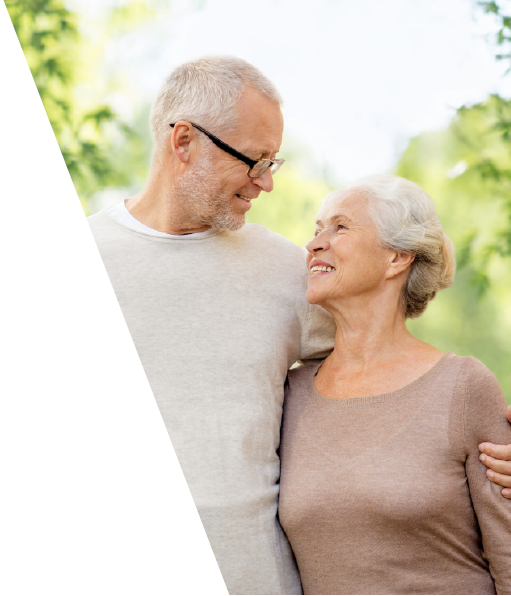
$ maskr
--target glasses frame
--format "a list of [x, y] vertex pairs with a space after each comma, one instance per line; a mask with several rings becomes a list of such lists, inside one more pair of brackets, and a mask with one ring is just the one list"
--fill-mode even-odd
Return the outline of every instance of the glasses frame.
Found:
[[[243, 154], [200, 126], [192, 122], [188, 122], [194, 127], [204, 134], [218, 147], [232, 156], [243, 162], [250, 167], [247, 173], [248, 177], [253, 178], [257, 178], [262, 176], [268, 168], [272, 168], [272, 174], [274, 174], [282, 165], [285, 161], [284, 158], [273, 160], [270, 159], [254, 160]], [[255, 176], [251, 175], [251, 171], [257, 164], [265, 162], [265, 168]], [[170, 123], [169, 126], [174, 127], [176, 123]], [[274, 166], [278, 166], [275, 169]]]

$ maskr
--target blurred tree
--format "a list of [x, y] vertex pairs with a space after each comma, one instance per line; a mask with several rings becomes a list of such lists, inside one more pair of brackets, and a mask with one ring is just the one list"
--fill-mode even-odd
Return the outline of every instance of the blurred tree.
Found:
[[[467, 230], [465, 238], [460, 241], [459, 264], [460, 268], [470, 265], [472, 282], [476, 285], [480, 294], [484, 293], [489, 286], [488, 266], [495, 256], [511, 257], [511, 101], [494, 93], [485, 101], [478, 104], [461, 106], [452, 127], [452, 132], [459, 141], [457, 145], [460, 158], [463, 162], [465, 170], [465, 179], [470, 179], [478, 190], [469, 194], [471, 202], [475, 201], [488, 205], [491, 210], [496, 202], [499, 207], [499, 219], [489, 227], [482, 227], [479, 220], [476, 228]], [[497, 2], [493, 1], [476, 2], [486, 13], [494, 16], [497, 32], [494, 40], [501, 51], [496, 54], [496, 59], [509, 62], [508, 74], [511, 70], [511, 17], [504, 10], [502, 1]]]
[[[509, 233], [509, 181], [494, 176], [492, 169], [490, 177], [484, 164], [490, 162], [501, 171], [511, 170], [511, 157], [507, 143], [500, 133], [496, 124], [501, 116], [502, 102], [492, 95], [485, 103], [459, 110], [451, 125], [444, 131], [422, 134], [411, 140], [396, 168], [396, 173], [414, 181], [422, 187], [434, 198], [440, 218], [456, 249], [458, 270], [453, 287], [440, 293], [421, 318], [409, 322], [409, 328], [416, 336], [440, 348], [462, 355], [472, 355], [483, 361], [497, 376], [511, 404], [511, 372], [509, 365], [511, 350], [509, 339], [511, 332], [511, 275], [508, 253], [502, 239]], [[491, 292], [484, 291], [491, 286]]]
[[288, 238], [297, 244], [303, 246], [313, 237], [316, 215], [322, 199], [332, 190], [326, 184], [320, 180], [312, 178], [306, 178], [290, 165], [286, 164], [274, 178], [274, 190], [269, 194], [261, 193], [258, 199], [253, 202], [253, 207], [248, 213], [248, 221], [260, 224]]
[[124, 164], [113, 158], [113, 147], [132, 135], [130, 128], [118, 119], [110, 106], [105, 104], [89, 105], [75, 95], [80, 72], [82, 39], [79, 29], [76, 15], [65, 7], [63, 0], [6, 0], [6, 5], [44, 106], [76, 189], [83, 203], [99, 188], [107, 186], [126, 186], [128, 178]]
[[[417, 182], [434, 198], [445, 229], [455, 244], [458, 269], [453, 287], [440, 293], [423, 316], [408, 323], [410, 329], [416, 336], [443, 349], [462, 355], [473, 355], [485, 363], [497, 376], [511, 404], [511, 346], [508, 339], [511, 334], [511, 206], [511, 100], [496, 94], [477, 104], [462, 106], [446, 130], [433, 133], [424, 133], [411, 140], [396, 168], [396, 173]], [[511, 19], [503, 10], [503, 1], [476, 3], [496, 19], [496, 45], [503, 51], [495, 56], [499, 60], [507, 60], [511, 67]]]

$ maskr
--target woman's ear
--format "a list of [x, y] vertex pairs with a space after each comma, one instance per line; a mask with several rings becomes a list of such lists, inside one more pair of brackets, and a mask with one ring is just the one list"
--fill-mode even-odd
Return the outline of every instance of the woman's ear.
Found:
[[406, 253], [392, 252], [391, 257], [386, 273], [386, 279], [390, 279], [395, 277], [409, 268], [411, 264], [415, 259], [415, 255], [410, 253]]

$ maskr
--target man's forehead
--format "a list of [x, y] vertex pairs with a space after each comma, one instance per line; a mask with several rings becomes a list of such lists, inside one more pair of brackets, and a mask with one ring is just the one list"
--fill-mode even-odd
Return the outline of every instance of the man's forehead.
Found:
[[251, 88], [247, 88], [242, 95], [235, 108], [238, 123], [236, 136], [242, 139], [247, 149], [263, 152], [279, 150], [282, 141], [283, 125], [283, 119], [279, 104]]

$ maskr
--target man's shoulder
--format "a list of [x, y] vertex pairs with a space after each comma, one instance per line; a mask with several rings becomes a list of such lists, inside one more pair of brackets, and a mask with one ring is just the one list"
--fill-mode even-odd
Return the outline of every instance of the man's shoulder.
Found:
[[88, 223], [94, 235], [101, 232], [101, 231], [111, 229], [112, 220], [107, 214], [105, 209], [102, 210], [94, 214], [87, 217]]
[[109, 208], [105, 208], [100, 211], [92, 215], [87, 217], [88, 224], [97, 243], [100, 248], [108, 246], [120, 244], [132, 244], [137, 235], [136, 232], [125, 226], [110, 215]]
[[251, 223], [246, 223], [240, 231], [247, 240], [256, 244], [260, 247], [267, 250], [277, 250], [282, 251], [286, 254], [292, 255], [299, 259], [303, 259], [305, 253], [305, 249], [299, 246], [287, 238], [274, 232], [259, 224]]
[[94, 239], [103, 259], [107, 258], [114, 259], [118, 256], [122, 256], [133, 244], [134, 235], [126, 228], [119, 224], [110, 217], [106, 209], [102, 210], [88, 217], [87, 220]]
[[270, 242], [280, 243], [284, 245], [288, 245], [296, 248], [300, 248], [297, 245], [287, 238], [272, 231], [260, 224], [254, 223], [246, 223], [241, 229], [247, 236], [251, 236], [255, 238], [260, 238]]

